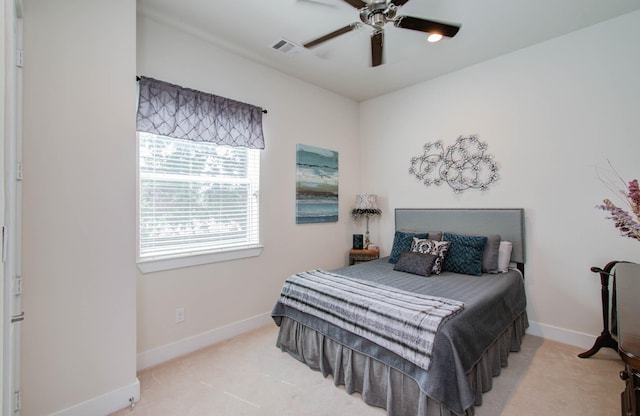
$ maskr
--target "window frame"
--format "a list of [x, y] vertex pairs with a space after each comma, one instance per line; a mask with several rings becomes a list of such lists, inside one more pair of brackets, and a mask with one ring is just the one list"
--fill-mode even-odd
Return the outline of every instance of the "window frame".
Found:
[[[148, 257], [150, 258], [141, 257], [141, 248], [140, 244], [141, 234], [141, 218], [140, 153], [140, 132], [136, 132], [136, 263], [139, 270], [143, 273], [148, 273], [214, 263], [218, 262], [234, 260], [259, 256], [262, 252], [263, 246], [260, 242], [260, 206], [259, 195], [260, 173], [260, 154], [257, 155], [258, 163], [257, 169], [258, 173], [257, 220], [258, 243], [240, 247], [236, 246], [227, 248], [221, 248], [208, 250], [190, 251], [162, 256]], [[247, 149], [249, 150], [258, 151], [254, 149]]]

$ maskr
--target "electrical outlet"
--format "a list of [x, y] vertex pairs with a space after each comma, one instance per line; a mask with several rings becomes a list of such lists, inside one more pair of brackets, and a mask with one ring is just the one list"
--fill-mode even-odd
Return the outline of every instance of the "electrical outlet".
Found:
[[177, 308], [175, 314], [175, 322], [178, 323], [183, 322], [185, 319], [185, 309], [183, 308]]

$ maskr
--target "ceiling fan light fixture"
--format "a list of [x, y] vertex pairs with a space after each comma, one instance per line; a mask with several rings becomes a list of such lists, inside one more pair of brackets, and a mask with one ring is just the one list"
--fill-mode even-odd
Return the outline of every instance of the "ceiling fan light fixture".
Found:
[[427, 40], [428, 42], [433, 43], [440, 41], [443, 37], [443, 35], [437, 33], [433, 33], [428, 35]]

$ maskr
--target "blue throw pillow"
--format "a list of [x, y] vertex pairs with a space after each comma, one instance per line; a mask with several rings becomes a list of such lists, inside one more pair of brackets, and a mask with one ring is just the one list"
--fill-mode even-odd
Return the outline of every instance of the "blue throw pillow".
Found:
[[394, 237], [392, 249], [390, 254], [389, 263], [397, 263], [400, 256], [401, 252], [406, 251], [410, 251], [412, 242], [414, 237], [424, 239], [428, 238], [428, 233], [413, 233], [398, 231], [396, 231]]
[[451, 243], [448, 253], [443, 264], [443, 270], [463, 274], [480, 276], [482, 273], [482, 268], [484, 249], [487, 242], [487, 237], [481, 236], [472, 236], [449, 233], [445, 232], [443, 236], [443, 241], [450, 241]]

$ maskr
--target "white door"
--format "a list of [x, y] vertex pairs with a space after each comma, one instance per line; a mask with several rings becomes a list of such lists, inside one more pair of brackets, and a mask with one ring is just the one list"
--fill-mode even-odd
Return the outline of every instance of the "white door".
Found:
[[0, 77], [1, 81], [0, 104], [2, 145], [0, 149], [0, 234], [1, 265], [0, 272], [2, 307], [0, 313], [2, 324], [0, 350], [2, 359], [0, 365], [1, 416], [19, 416], [21, 404], [20, 391], [20, 329], [23, 316], [21, 309], [20, 249], [21, 169], [21, 133], [22, 37], [22, 0], [4, 0], [0, 11], [1, 31]]

